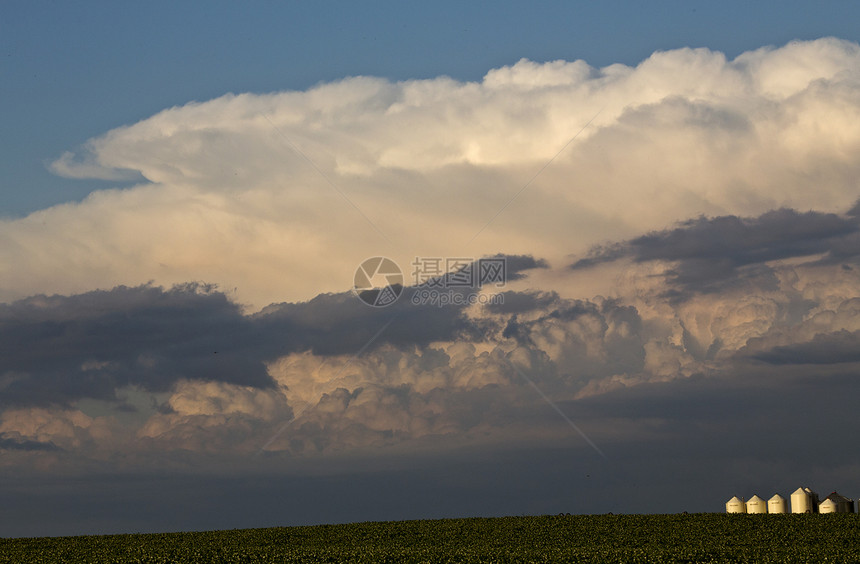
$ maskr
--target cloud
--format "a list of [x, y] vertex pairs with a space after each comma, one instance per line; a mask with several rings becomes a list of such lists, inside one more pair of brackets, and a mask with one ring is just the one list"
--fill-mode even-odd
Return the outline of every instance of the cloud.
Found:
[[521, 291], [510, 290], [499, 293], [502, 298], [498, 303], [491, 303], [486, 306], [487, 310], [492, 313], [503, 314], [514, 314], [547, 308], [559, 301], [559, 297], [557, 293], [553, 292], [542, 292], [537, 290]]
[[209, 287], [189, 284], [166, 290], [150, 286], [133, 288], [119, 287], [109, 291], [96, 291], [74, 296], [36, 296], [0, 306], [0, 329], [3, 351], [0, 369], [4, 381], [0, 393], [2, 405], [32, 405], [63, 404], [83, 397], [113, 400], [117, 388], [134, 384], [152, 391], [165, 391], [180, 378], [231, 382], [263, 387], [272, 384], [262, 362], [253, 355], [253, 343], [247, 320], [240, 314], [239, 307]]
[[[414, 305], [413, 298], [419, 290], [406, 287], [397, 302], [385, 308], [375, 309], [366, 305], [350, 292], [335, 294], [323, 294], [307, 302], [272, 304], [252, 317], [254, 324], [264, 336], [278, 335], [282, 340], [279, 349], [282, 353], [307, 350], [326, 355], [355, 353], [367, 345], [374, 348], [387, 343], [403, 347], [428, 344], [434, 341], [446, 341], [458, 338], [479, 339], [485, 328], [479, 320], [471, 320], [463, 314], [464, 306], [440, 307], [434, 304]], [[374, 338], [383, 327], [388, 328]], [[469, 290], [463, 287], [461, 294]]]
[[504, 259], [506, 271], [506, 281], [511, 281], [523, 279], [526, 275], [522, 273], [529, 270], [550, 268], [546, 260], [529, 255], [506, 255], [498, 252], [493, 258], [499, 258]]
[[[836, 215], [783, 209], [752, 219], [691, 220], [675, 230], [640, 238], [646, 243], [615, 245], [654, 260], [689, 260], [703, 253], [733, 258], [737, 271], [724, 273], [725, 282], [706, 292], [694, 292], [680, 302], [666, 290], [679, 283], [673, 278], [643, 293], [620, 284], [621, 295], [612, 298], [574, 299], [538, 289], [504, 290], [498, 303], [447, 305], [413, 303], [422, 287], [405, 287], [399, 301], [387, 308], [370, 308], [349, 292], [322, 294], [307, 302], [274, 304], [250, 314], [214, 288], [194, 283], [165, 290], [158, 287], [117, 288], [74, 296], [38, 296], [3, 306], [4, 358], [0, 396], [9, 413], [27, 408], [45, 418], [50, 406], [85, 409], [95, 421], [105, 413], [128, 422], [108, 434], [110, 444], [120, 444], [122, 436], [135, 436], [135, 449], [220, 454], [286, 453], [308, 456], [415, 443], [435, 437], [458, 438], [479, 432], [489, 440], [527, 441], [538, 429], [522, 423], [522, 417], [549, 401], [570, 403], [632, 387], [753, 370], [748, 360], [768, 364], [851, 362], [845, 355], [825, 362], [837, 350], [850, 353], [852, 342], [831, 339], [859, 329], [855, 317], [858, 273], [818, 259], [854, 232], [853, 222]], [[70, 433], [44, 434], [22, 414], [13, 430], [21, 440], [61, 443]], [[781, 264], [769, 268], [774, 284], [741, 287], [742, 269], [756, 262]], [[512, 277], [551, 270], [534, 257], [507, 257]], [[151, 396], [149, 404], [127, 399], [131, 387]], [[533, 284], [531, 277], [517, 279], [511, 284]], [[572, 276], [579, 271], [561, 270], [557, 276]], [[79, 449], [87, 450], [90, 443], [78, 438]], [[466, 293], [472, 289], [454, 286], [450, 291]], [[131, 415], [123, 415], [122, 406], [135, 408]], [[637, 277], [648, 288], [655, 281]], [[805, 261], [790, 262], [796, 253]]]
[[[35, 296], [0, 306], [0, 406], [33, 405], [65, 405], [83, 398], [120, 402], [119, 389], [132, 386], [151, 392], [168, 392], [181, 382], [194, 381], [266, 389], [275, 386], [265, 365], [289, 354], [308, 352], [324, 356], [370, 352], [387, 345], [406, 350], [440, 341], [481, 341], [497, 330], [496, 321], [466, 316], [467, 300], [441, 307], [437, 303], [415, 304], [418, 288], [406, 287], [399, 301], [388, 308], [371, 308], [350, 292], [320, 295], [307, 302], [271, 304], [259, 312], [249, 315], [212, 285], [189, 283], [166, 289], [150, 285], [95, 291], [69, 296]], [[524, 278], [522, 272], [544, 264], [530, 256], [511, 257], [508, 272], [511, 277]], [[450, 290], [461, 295], [474, 292], [474, 288], [458, 286]]]
[[204, 279], [230, 291], [241, 301], [256, 308], [283, 301], [309, 300], [320, 293], [341, 291], [360, 262], [369, 256], [388, 255], [406, 270], [415, 257], [482, 257], [501, 250], [510, 255], [538, 254], [553, 265], [606, 240], [624, 240], [696, 216], [758, 215], [779, 207], [835, 212], [855, 202], [860, 134], [854, 125], [860, 116], [860, 48], [853, 43], [827, 38], [748, 52], [732, 60], [708, 49], [682, 49], [655, 53], [635, 67], [621, 65], [593, 68], [583, 61], [537, 63], [525, 60], [490, 71], [480, 82], [458, 82], [445, 77], [394, 82], [372, 77], [353, 77], [298, 92], [231, 95], [169, 109], [89, 141], [82, 156], [62, 155], [53, 168], [69, 176], [114, 177], [117, 171], [135, 171], [148, 181], [125, 189], [95, 191], [82, 203], [58, 206], [0, 224], [0, 299], [10, 301], [38, 293], [83, 293], [95, 287], [136, 286], [150, 281], [165, 286]]
[[45, 443], [29, 440], [17, 440], [0, 436], [0, 450], [11, 450], [34, 451], [52, 451], [59, 450], [57, 446], [50, 442]]
[[[509, 449], [519, 468], [529, 468], [531, 451], [553, 462], [573, 460], [583, 476], [598, 457], [557, 411], [576, 423], [618, 468], [644, 468], [670, 494], [687, 467], [732, 484], [788, 464], [815, 473], [811, 456], [786, 454], [797, 437], [816, 445], [817, 461], [850, 436], [827, 402], [856, 393], [857, 336], [860, 332], [860, 282], [857, 178], [860, 174], [860, 48], [853, 43], [826, 39], [752, 51], [731, 60], [704, 48], [658, 52], [636, 66], [589, 67], [585, 62], [518, 63], [489, 71], [481, 82], [463, 83], [446, 78], [397, 82], [358, 76], [300, 92], [232, 95], [170, 109], [92, 140], [81, 157], [62, 156], [57, 166], [72, 175], [108, 176], [117, 170], [137, 170], [148, 182], [122, 190], [93, 192], [88, 199], [0, 224], [0, 444], [7, 467], [116, 471], [294, 472], [330, 476], [353, 475], [359, 460], [371, 476], [394, 459], [413, 470], [428, 459], [450, 461]], [[464, 272], [432, 276], [456, 303], [421, 302], [430, 285], [413, 286], [415, 257], [473, 265], [481, 258], [505, 258], [506, 285], [481, 288], [493, 301], [467, 301], [475, 289], [451, 284]], [[392, 257], [406, 281], [398, 302], [386, 308], [368, 307], [351, 292], [357, 265], [375, 255]], [[766, 456], [736, 452], [738, 441], [759, 438]], [[857, 459], [826, 475], [856, 475]], [[634, 481], [614, 473], [602, 491]]]
[[850, 260], [860, 254], [857, 237], [860, 226], [854, 218], [812, 211], [801, 213], [794, 210], [782, 208], [751, 218], [724, 216], [712, 218], [701, 217], [684, 222], [674, 229], [653, 232], [627, 241], [592, 248], [588, 256], [575, 262], [570, 268], [577, 270], [623, 259], [631, 259], [635, 262], [665, 261], [671, 265], [666, 272], [668, 280], [677, 292], [685, 295], [691, 292], [714, 292], [730, 284], [739, 284], [751, 278], [764, 278], [773, 283], [768, 263], [785, 259], [814, 258], [823, 254], [823, 261]]
[[115, 432], [112, 426], [113, 421], [106, 417], [91, 417], [78, 410], [70, 409], [51, 410], [38, 408], [5, 409], [0, 416], [0, 437], [2, 437], [4, 448], [39, 453], [47, 453], [63, 451], [87, 452], [87, 456], [92, 456], [97, 449], [104, 448], [115, 448], [120, 445], [110, 439]]
[[769, 351], [755, 354], [753, 358], [772, 364], [780, 365], [789, 364], [836, 364], [856, 362], [860, 361], [860, 332], [849, 332], [844, 329], [836, 332], [816, 334], [811, 341], [785, 346], [777, 346]]
[[75, 161], [75, 154], [69, 151], [65, 151], [60, 158], [52, 162], [49, 168], [53, 173], [63, 177], [79, 179], [94, 179], [116, 181], [139, 181], [143, 180], [139, 173], [132, 171], [107, 168], [96, 162], [88, 161]]

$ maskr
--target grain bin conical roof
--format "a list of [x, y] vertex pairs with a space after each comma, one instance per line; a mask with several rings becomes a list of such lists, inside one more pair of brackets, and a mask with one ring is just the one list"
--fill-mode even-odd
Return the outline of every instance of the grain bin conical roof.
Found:
[[743, 499], [733, 496], [726, 504], [726, 513], [746, 513], [746, 505]]
[[753, 495], [746, 503], [746, 512], [750, 514], [767, 514], [767, 504], [764, 499], [763, 499], [757, 495]]

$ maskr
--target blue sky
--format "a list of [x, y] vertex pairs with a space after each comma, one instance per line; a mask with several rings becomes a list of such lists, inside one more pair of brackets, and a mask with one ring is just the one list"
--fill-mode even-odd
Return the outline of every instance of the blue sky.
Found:
[[830, 35], [855, 41], [860, 39], [856, 24], [860, 8], [852, 2], [607, 2], [593, 3], [443, 2], [430, 4], [391, 2], [253, 3], [246, 6], [228, 2], [192, 3], [156, 2], [135, 5], [98, 2], [75, 4], [12, 1], [4, 3], [0, 20], [0, 104], [3, 122], [0, 192], [0, 217], [20, 216], [57, 203], [78, 200], [94, 189], [116, 184], [58, 178], [47, 170], [47, 163], [104, 131], [141, 120], [166, 107], [213, 98], [228, 92], [266, 92], [307, 88], [315, 84], [356, 75], [373, 75], [399, 80], [447, 75], [459, 80], [480, 80], [487, 70], [525, 58], [538, 61], [583, 59], [596, 68], [614, 63], [635, 64], [655, 51], [684, 47], [707, 47], [734, 56], [749, 49]]
[[[0, 13], [0, 535], [21, 536], [227, 528], [385, 519], [554, 513], [719, 511], [731, 496], [786, 496], [800, 485], [858, 496], [860, 455], [849, 449], [860, 415], [833, 407], [832, 399], [860, 394], [860, 29], [857, 3], [740, 2], [462, 3], [88, 3], [6, 2]], [[505, 264], [505, 278], [483, 287], [413, 288], [414, 264], [481, 265], [481, 257]], [[386, 287], [382, 255], [400, 268], [407, 287], [386, 289], [399, 300], [369, 308], [364, 279]]]

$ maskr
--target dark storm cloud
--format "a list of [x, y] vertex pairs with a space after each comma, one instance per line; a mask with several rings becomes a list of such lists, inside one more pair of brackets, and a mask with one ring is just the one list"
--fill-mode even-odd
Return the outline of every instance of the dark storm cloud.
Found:
[[[265, 340], [278, 339], [272, 352], [282, 355], [291, 352], [309, 350], [319, 355], [353, 354], [367, 346], [367, 350], [373, 350], [386, 343], [399, 347], [420, 346], [431, 342], [463, 338], [480, 340], [491, 327], [481, 322], [467, 319], [463, 314], [463, 307], [454, 305], [414, 304], [413, 299], [418, 291], [410, 287], [405, 289], [396, 303], [383, 308], [374, 308], [363, 303], [351, 293], [329, 294], [320, 295], [308, 302], [273, 304], [252, 317], [254, 330]], [[460, 288], [453, 291], [462, 293], [467, 290]]]
[[779, 365], [796, 364], [836, 364], [860, 362], [860, 332], [841, 330], [836, 332], [816, 334], [811, 341], [787, 346], [778, 346], [764, 352], [753, 354], [752, 358], [771, 364]]
[[507, 281], [512, 281], [521, 279], [526, 277], [525, 271], [535, 269], [545, 269], [550, 267], [544, 259], [536, 258], [531, 255], [512, 255], [496, 254], [493, 258], [502, 258], [505, 260], [507, 273]]
[[259, 357], [245, 352], [248, 346], [254, 346], [252, 325], [224, 295], [206, 286], [190, 284], [167, 289], [147, 286], [133, 288], [123, 287], [71, 296], [36, 296], [0, 307], [0, 404], [62, 404], [81, 397], [113, 399], [116, 387], [134, 384], [153, 391], [167, 390], [178, 378], [214, 380], [259, 387], [271, 385], [271, 381]]
[[310, 350], [318, 354], [353, 354], [365, 348], [372, 349], [385, 344], [405, 347], [458, 337], [479, 338], [488, 329], [465, 319], [459, 307], [413, 306], [409, 302], [413, 289], [407, 289], [397, 305], [387, 308], [370, 308], [348, 293], [322, 295], [306, 303], [273, 305], [255, 316], [246, 316], [224, 294], [200, 285], [184, 285], [167, 290], [148, 286], [133, 288], [122, 287], [73, 296], [33, 297], [0, 307], [0, 405], [36, 405], [63, 404], [84, 397], [112, 400], [118, 387], [133, 384], [152, 391], [165, 391], [179, 379], [208, 380], [257, 387], [273, 386], [264, 363], [291, 352]]
[[[472, 341], [481, 341], [500, 329], [493, 321], [467, 318], [463, 311], [467, 305], [466, 301], [445, 304], [425, 299], [427, 288], [463, 299], [477, 290], [477, 285], [464, 286], [451, 283], [457, 275], [453, 274], [431, 280], [422, 286], [404, 287], [398, 301], [386, 308], [369, 307], [350, 292], [320, 295], [307, 302], [271, 304], [252, 317], [255, 329], [262, 335], [279, 335], [284, 337], [276, 352], [283, 354], [291, 352], [309, 350], [319, 355], [352, 354], [365, 347], [371, 351], [385, 343], [399, 347], [423, 346], [436, 341], [446, 341], [460, 338]], [[523, 278], [528, 270], [548, 267], [546, 261], [527, 255], [497, 255], [483, 259], [504, 260], [506, 282]], [[477, 273], [481, 263], [476, 261], [467, 265]], [[385, 326], [385, 330], [376, 335]]]
[[[788, 495], [802, 483], [820, 491], [858, 491], [860, 456], [848, 447], [860, 421], [857, 410], [834, 408], [834, 398], [854, 398], [860, 390], [860, 380], [846, 372], [821, 380], [820, 374], [790, 375], [765, 367], [718, 378], [699, 376], [646, 386], [634, 386], [583, 399], [557, 402], [557, 406], [603, 448], [606, 459], [595, 454], [574, 431], [546, 440], [536, 436], [529, 444], [479, 445], [426, 451], [368, 451], [349, 456], [291, 460], [284, 466], [282, 457], [254, 457], [253, 467], [241, 474], [220, 458], [208, 458], [206, 467], [230, 469], [192, 474], [169, 471], [51, 477], [22, 471], [10, 475], [0, 493], [0, 524], [4, 536], [78, 534], [101, 532], [204, 530], [433, 517], [553, 514], [720, 512], [731, 495]], [[538, 400], [520, 418], [565, 429], [566, 425], [551, 407]], [[464, 414], [471, 403], [463, 401]]]
[[[585, 300], [559, 300], [555, 293], [544, 294], [529, 292], [507, 292], [504, 296], [512, 298], [512, 307], [510, 311], [506, 310], [505, 304], [496, 305], [495, 313], [514, 313], [509, 319], [502, 333], [503, 338], [513, 338], [520, 344], [532, 347], [536, 346], [531, 336], [532, 331], [546, 326], [548, 320], [556, 320], [564, 322], [573, 321], [582, 316], [591, 315], [600, 320], [602, 332], [606, 330], [606, 321], [601, 307], [596, 303]], [[538, 318], [528, 321], [522, 321], [518, 320], [518, 314], [544, 308], [538, 306], [543, 303], [546, 307], [553, 306], [547, 310], [543, 311]]]
[[630, 240], [593, 248], [588, 256], [571, 265], [571, 269], [581, 269], [630, 257], [634, 262], [669, 261], [675, 265], [666, 273], [673, 288], [670, 294], [682, 297], [691, 292], [711, 293], [752, 280], [764, 287], [775, 285], [775, 279], [766, 263], [774, 260], [824, 255], [823, 262], [855, 259], [860, 253], [860, 227], [854, 213], [845, 218], [835, 214], [810, 211], [803, 213], [783, 208], [752, 218], [725, 216], [710, 218], [702, 217], [681, 223], [677, 228], [655, 232]]
[[555, 292], [525, 291], [521, 292], [515, 291], [506, 291], [500, 293], [501, 299], [496, 302], [489, 303], [484, 307], [489, 313], [506, 314], [513, 314], [522, 313], [535, 310], [548, 308], [559, 302], [559, 295]]
[[19, 439], [9, 438], [0, 434], [0, 451], [4, 450], [31, 451], [44, 451], [46, 452], [62, 450], [54, 444], [50, 442], [43, 442], [26, 439]]
[[[132, 384], [151, 391], [166, 391], [179, 379], [214, 381], [257, 387], [274, 386], [264, 363], [293, 352], [310, 351], [319, 355], [354, 354], [389, 344], [402, 349], [456, 339], [480, 341], [501, 330], [493, 321], [468, 319], [463, 313], [467, 303], [441, 305], [437, 302], [415, 303], [417, 288], [406, 287], [397, 302], [386, 308], [374, 308], [363, 303], [349, 292], [320, 295], [308, 302], [275, 304], [250, 317], [243, 314], [240, 307], [213, 287], [191, 283], [166, 290], [155, 286], [123, 287], [71, 296], [36, 296], [0, 306], [0, 405], [64, 405], [84, 397], [115, 401], [117, 388]], [[499, 257], [509, 259], [508, 276], [522, 276], [524, 270], [543, 267], [544, 263], [529, 256]], [[475, 288], [451, 287], [449, 291], [462, 297]]]

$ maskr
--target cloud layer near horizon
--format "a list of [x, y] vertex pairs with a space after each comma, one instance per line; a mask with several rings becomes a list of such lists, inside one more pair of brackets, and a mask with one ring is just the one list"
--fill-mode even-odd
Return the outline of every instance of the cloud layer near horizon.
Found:
[[[614, 267], [619, 295], [613, 298], [571, 299], [552, 291], [505, 289], [502, 302], [468, 306], [413, 305], [420, 288], [406, 288], [400, 302], [388, 308], [369, 308], [348, 292], [322, 295], [308, 302], [275, 304], [249, 315], [215, 289], [192, 284], [166, 290], [152, 285], [62, 297], [32, 297], [0, 307], [0, 375], [0, 448], [11, 453], [45, 461], [98, 460], [105, 464], [120, 451], [125, 463], [157, 464], [160, 457], [183, 452], [231, 457], [264, 453], [311, 457], [366, 449], [426, 444], [552, 442], [572, 430], [546, 417], [552, 406], [567, 405], [589, 429], [583, 444], [613, 446], [633, 440], [653, 440], [625, 410], [643, 408], [631, 403], [615, 413], [589, 413], [589, 397], [614, 397], [629, 389], [703, 377], [714, 390], [743, 380], [772, 381], [774, 368], [790, 373], [797, 367], [822, 383], [857, 369], [860, 326], [860, 259], [856, 216], [782, 209], [753, 217], [726, 216], [685, 221], [672, 229], [597, 248], [562, 275], [572, 279], [587, 269]], [[511, 278], [540, 273], [541, 260], [511, 256]], [[705, 255], [725, 266], [718, 278], [698, 262]]]
[[169, 286], [199, 279], [231, 291], [232, 297], [255, 308], [342, 290], [358, 263], [369, 256], [388, 255], [404, 266], [416, 256], [479, 256], [497, 253], [538, 254], [556, 265], [602, 241], [625, 239], [699, 215], [759, 214], [778, 207], [829, 212], [845, 210], [856, 198], [860, 133], [854, 125], [860, 117], [860, 47], [838, 39], [822, 39], [744, 53], [732, 61], [706, 48], [658, 52], [635, 67], [617, 65], [593, 69], [585, 61], [537, 63], [526, 60], [489, 71], [482, 82], [464, 83], [445, 78], [394, 82], [372, 77], [349, 78], [301, 92], [232, 95], [172, 108], [89, 141], [77, 155], [64, 154], [52, 165], [55, 172], [75, 178], [125, 178], [138, 173], [148, 182], [127, 189], [94, 191], [84, 202], [55, 206], [24, 218], [0, 221], [0, 300], [9, 301], [37, 293], [73, 293], [150, 283]]

